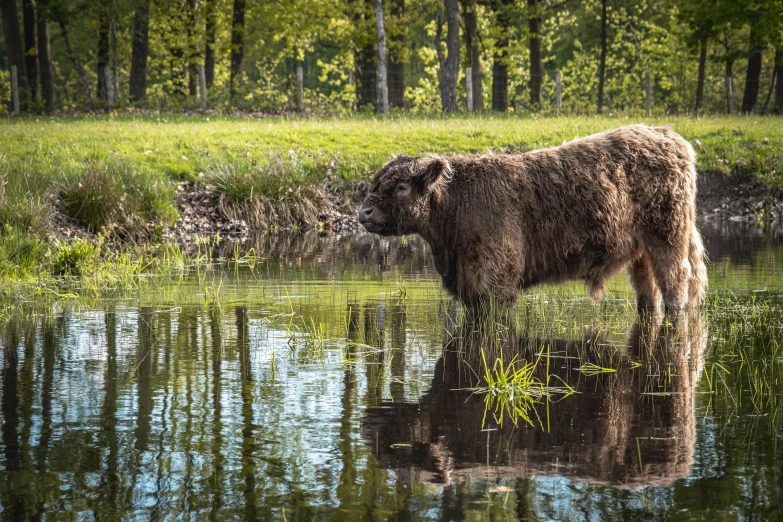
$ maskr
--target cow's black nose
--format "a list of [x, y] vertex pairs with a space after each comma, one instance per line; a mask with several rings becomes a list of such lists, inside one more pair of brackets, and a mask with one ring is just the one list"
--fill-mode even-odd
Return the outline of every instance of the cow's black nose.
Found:
[[373, 207], [364, 207], [359, 210], [359, 220], [360, 222], [364, 222], [369, 220], [370, 216], [373, 212]]

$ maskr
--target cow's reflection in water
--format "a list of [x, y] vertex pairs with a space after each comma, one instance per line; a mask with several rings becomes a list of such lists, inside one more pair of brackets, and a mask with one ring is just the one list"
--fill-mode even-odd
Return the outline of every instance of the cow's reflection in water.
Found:
[[[450, 484], [477, 477], [494, 478], [513, 476], [554, 475], [621, 487], [664, 486], [689, 475], [693, 458], [695, 435], [694, 394], [701, 370], [701, 358], [706, 335], [702, 318], [695, 314], [677, 319], [638, 318], [631, 327], [625, 344], [612, 344], [599, 334], [577, 341], [546, 339], [512, 330], [502, 333], [463, 328], [450, 332], [441, 358], [437, 363], [431, 389], [417, 404], [384, 403], [367, 411], [362, 431], [372, 446], [380, 466], [395, 470], [400, 481]], [[463, 389], [481, 385], [481, 349], [486, 352], [488, 365], [501, 349], [506, 363], [516, 355], [529, 361], [546, 346], [551, 354], [549, 364], [550, 383], [554, 385], [561, 379], [579, 392], [562, 399], [543, 400], [530, 415], [533, 427], [521, 420], [516, 425], [507, 418], [499, 426], [491, 411], [485, 412], [484, 397]], [[588, 363], [606, 366], [609, 359], [616, 372], [588, 375], [578, 369]], [[544, 359], [538, 365], [538, 378], [546, 379]]]

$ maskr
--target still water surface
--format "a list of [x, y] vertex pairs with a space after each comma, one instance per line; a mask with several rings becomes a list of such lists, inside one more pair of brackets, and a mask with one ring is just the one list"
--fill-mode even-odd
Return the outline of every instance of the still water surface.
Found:
[[[120, 297], [25, 308], [2, 323], [2, 439], [0, 443], [0, 503], [3, 519], [60, 519], [433, 520], [780, 519], [783, 502], [782, 403], [783, 241], [751, 230], [706, 228], [705, 241], [711, 257], [709, 304], [685, 321], [639, 320], [622, 277], [612, 283], [609, 300], [593, 305], [579, 285], [542, 288], [523, 296], [513, 322], [476, 329], [441, 291], [425, 247], [415, 239], [384, 241], [372, 237], [279, 239], [258, 246], [263, 258], [257, 265], [234, 270], [203, 270]], [[505, 364], [537, 361], [537, 378], [575, 393], [545, 397], [514, 412], [470, 389], [483, 385], [484, 366], [502, 354]]]

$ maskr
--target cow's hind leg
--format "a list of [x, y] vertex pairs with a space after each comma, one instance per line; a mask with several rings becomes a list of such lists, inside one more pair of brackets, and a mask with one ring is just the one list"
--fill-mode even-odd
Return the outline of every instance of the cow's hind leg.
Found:
[[680, 311], [688, 304], [688, 295], [689, 281], [691, 277], [691, 267], [688, 256], [688, 245], [684, 243], [672, 245], [669, 244], [648, 248], [649, 259], [656, 282], [661, 292], [667, 311]]
[[649, 260], [647, 256], [643, 254], [629, 264], [629, 271], [630, 281], [636, 295], [637, 309], [640, 313], [654, 313], [657, 311], [660, 298], [660, 292]]

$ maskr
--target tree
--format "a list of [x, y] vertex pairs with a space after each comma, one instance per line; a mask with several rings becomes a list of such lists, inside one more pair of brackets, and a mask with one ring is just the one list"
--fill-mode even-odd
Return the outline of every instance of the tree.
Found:
[[38, 0], [36, 16], [37, 20], [38, 56], [38, 66], [40, 73], [40, 80], [42, 95], [45, 105], [45, 110], [50, 113], [56, 111], [56, 96], [52, 64], [48, 17], [49, 19], [49, 0]]
[[207, 87], [210, 88], [214, 85], [215, 69], [215, 52], [217, 32], [217, 12], [215, 6], [216, 0], [206, 0], [206, 22], [205, 62], [205, 75]]
[[459, 5], [457, 0], [443, 0], [447, 26], [446, 46], [448, 55], [443, 56], [440, 40], [436, 42], [441, 67], [440, 84], [442, 111], [447, 112], [454, 112], [458, 111], [456, 86], [459, 69], [460, 42], [459, 31]]
[[110, 22], [108, 14], [108, 7], [105, 3], [101, 5], [101, 11], [99, 15], [98, 26], [97, 64], [97, 88], [98, 98], [108, 103], [110, 98], [110, 92], [111, 86], [109, 80], [110, 74], [107, 73], [109, 65], [110, 44], [109, 40], [110, 26]]
[[387, 83], [389, 103], [391, 107], [400, 108], [404, 108], [404, 37], [403, 20], [405, 5], [404, 0], [391, 0], [391, 19], [394, 23], [393, 29], [390, 30], [390, 36], [389, 55], [387, 71]]
[[467, 52], [469, 63], [471, 70], [473, 108], [478, 111], [482, 110], [484, 105], [483, 96], [482, 75], [479, 44], [477, 12], [477, 0], [471, 0], [468, 7], [465, 10], [465, 17]]
[[607, 38], [607, 0], [601, 0], [601, 47], [599, 63], [598, 76], [597, 109], [598, 114], [602, 112], [604, 101], [604, 92], [607, 49], [608, 45]]
[[377, 32], [378, 66], [377, 69], [377, 96], [378, 94], [377, 108], [378, 112], [384, 114], [388, 113], [389, 107], [389, 102], [387, 86], [387, 79], [386, 64], [387, 60], [386, 41], [386, 37], [384, 23], [384, 13], [383, 0], [375, 0], [375, 13]]
[[233, 5], [233, 11], [231, 31], [230, 75], [229, 82], [229, 90], [232, 103], [236, 100], [239, 86], [242, 80], [242, 69], [244, 54], [245, 18], [246, 5], [245, 0], [234, 0]]
[[353, 38], [354, 48], [354, 68], [356, 99], [356, 105], [358, 109], [369, 106], [375, 106], [378, 99], [376, 87], [375, 74], [377, 54], [376, 55], [375, 31], [370, 30], [368, 20], [370, 16], [368, 7], [372, 4], [372, 0], [356, 0], [351, 3], [353, 8], [352, 17], [354, 24]]
[[538, 0], [528, 0], [528, 17], [529, 39], [530, 67], [530, 81], [529, 85], [530, 93], [530, 101], [531, 107], [535, 110], [541, 109], [542, 105], [542, 87], [543, 73], [541, 43], [541, 16], [539, 10]]
[[188, 0], [189, 21], [188, 28], [188, 66], [189, 80], [188, 87], [190, 96], [196, 96], [198, 93], [198, 72], [197, 65], [199, 62], [199, 46], [196, 44], [197, 40], [197, 35], [199, 27], [198, 7], [198, 0]]
[[76, 55], [71, 44], [69, 33], [63, 16], [59, 14], [57, 17], [60, 28], [62, 38], [66, 48], [66, 52], [75, 70], [82, 80], [82, 84], [88, 103], [89, 110], [94, 110], [95, 101], [86, 72], [81, 62]]
[[508, 107], [508, 58], [509, 36], [511, 28], [511, 20], [510, 11], [513, 4], [513, 0], [493, 0], [491, 5], [495, 15], [497, 30], [499, 35], [493, 49], [492, 84], [492, 109], [501, 112], [505, 112]]
[[679, 12], [683, 22], [690, 28], [690, 33], [685, 42], [689, 48], [698, 48], [699, 55], [698, 64], [696, 96], [694, 106], [694, 112], [698, 114], [703, 104], [705, 79], [706, 77], [707, 55], [709, 40], [715, 36], [715, 20], [716, 0], [695, 0], [683, 4]]
[[133, 101], [141, 101], [146, 97], [147, 81], [147, 65], [149, 50], [149, 0], [139, 0], [134, 16], [134, 26], [132, 44], [132, 49], [130, 77], [130, 96]]
[[110, 0], [109, 34], [110, 42], [110, 54], [112, 74], [112, 84], [111, 91], [116, 102], [120, 98], [119, 79], [119, 64], [117, 54], [117, 39], [115, 19], [117, 16], [116, 0]]
[[26, 108], [26, 102], [25, 93], [27, 92], [26, 69], [24, 58], [24, 53], [19, 25], [17, 10], [17, 5], [15, 0], [0, 0], [0, 13], [2, 16], [7, 60], [9, 67], [13, 66], [17, 66], [18, 79], [20, 91], [19, 100], [22, 108]]
[[38, 78], [38, 60], [36, 22], [36, 18], [35, 7], [32, 0], [23, 0], [22, 6], [24, 31], [24, 52], [28, 86], [29, 86], [31, 101], [37, 98], [39, 89]]
[[760, 84], [760, 80], [762, 61], [762, 55], [763, 43], [757, 27], [752, 26], [750, 33], [750, 55], [748, 59], [748, 63], [741, 112], [746, 113], [751, 113], [754, 109], [757, 102]]
[[776, 81], [775, 94], [775, 102], [773, 110], [773, 114], [783, 114], [783, 50], [780, 46], [776, 51], [775, 58]]

